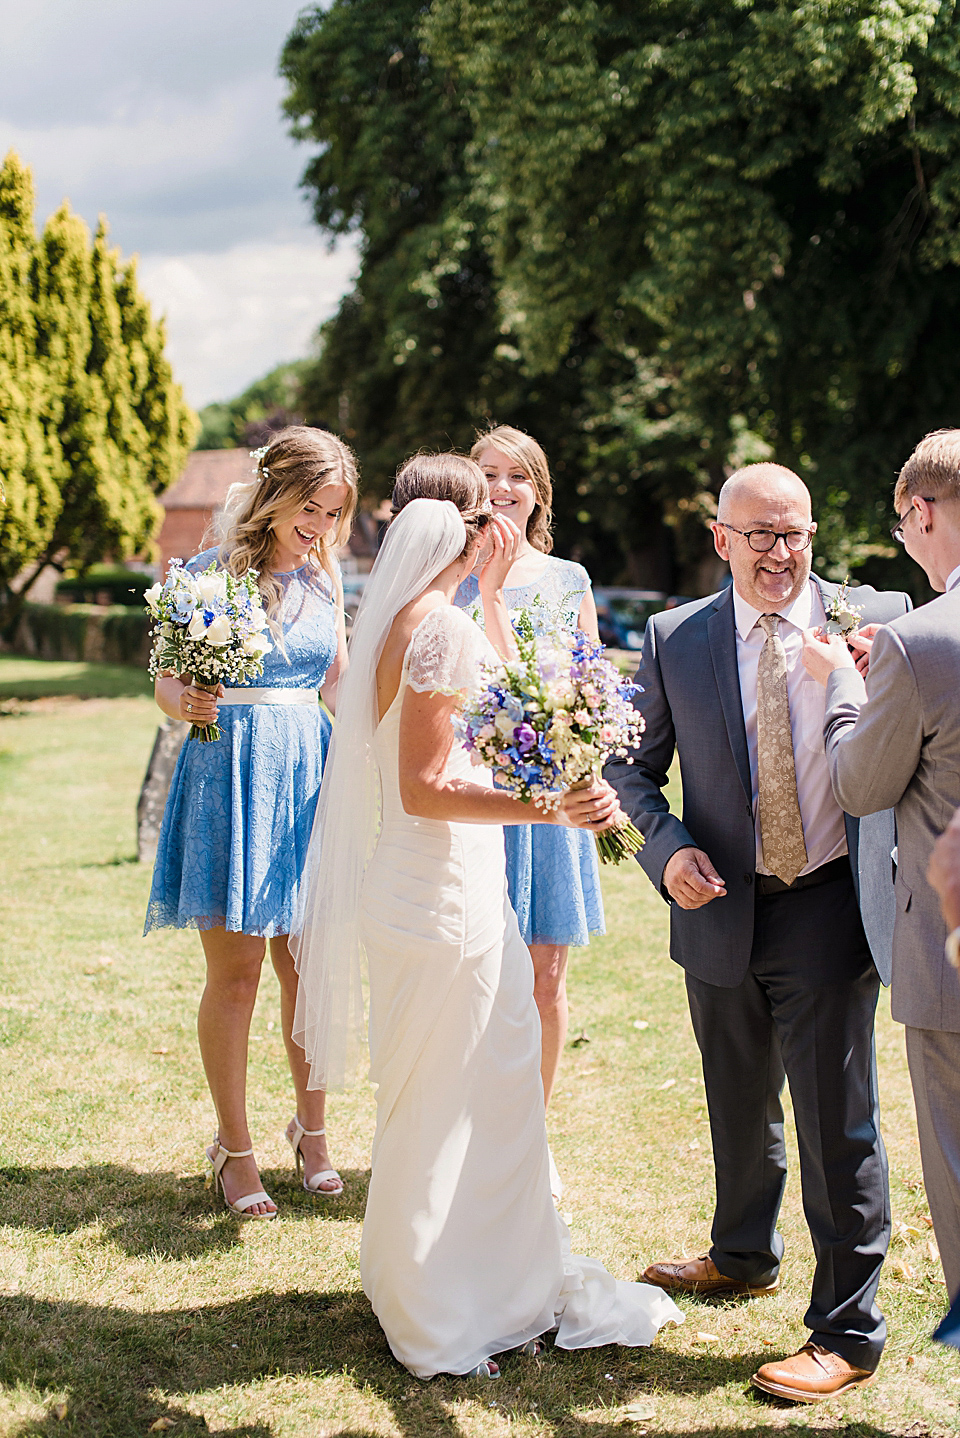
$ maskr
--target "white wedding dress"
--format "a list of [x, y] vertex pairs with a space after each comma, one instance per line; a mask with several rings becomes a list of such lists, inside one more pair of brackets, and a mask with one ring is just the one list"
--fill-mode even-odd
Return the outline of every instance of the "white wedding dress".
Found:
[[[380, 778], [382, 828], [363, 880], [360, 921], [369, 970], [371, 1078], [377, 1086], [377, 1123], [361, 1252], [362, 1284], [397, 1359], [421, 1379], [443, 1372], [456, 1374], [556, 1327], [558, 1347], [570, 1349], [608, 1344], [648, 1345], [663, 1323], [684, 1321], [674, 1302], [657, 1287], [615, 1280], [597, 1261], [570, 1254], [568, 1232], [551, 1198], [540, 1062], [541, 1039], [530, 957], [507, 898], [502, 828], [493, 825], [440, 822], [405, 814], [397, 787], [400, 710], [407, 685], [429, 692], [470, 689], [483, 658], [495, 656], [483, 633], [462, 611], [441, 605], [418, 625], [406, 654], [399, 691], [375, 732], [374, 750]], [[472, 767], [465, 751], [455, 744], [445, 772], [475, 784], [492, 783], [489, 770]]]

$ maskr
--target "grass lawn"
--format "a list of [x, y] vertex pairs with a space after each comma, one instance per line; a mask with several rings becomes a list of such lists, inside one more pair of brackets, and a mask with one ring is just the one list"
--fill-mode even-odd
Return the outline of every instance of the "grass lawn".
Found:
[[153, 682], [144, 670], [133, 666], [67, 661], [50, 661], [0, 654], [0, 702], [67, 696], [81, 698], [115, 698], [153, 695]]
[[[140, 934], [150, 874], [135, 862], [134, 807], [158, 715], [146, 697], [30, 704], [0, 718], [0, 907], [5, 941], [0, 959], [0, 1434], [112, 1435], [223, 1433], [244, 1438], [513, 1435], [572, 1438], [842, 1430], [850, 1438], [957, 1433], [960, 1360], [926, 1338], [946, 1305], [926, 1213], [902, 1038], [883, 1005], [879, 1027], [881, 1076], [896, 1233], [880, 1291], [891, 1338], [876, 1385], [815, 1409], [780, 1407], [753, 1396], [746, 1385], [756, 1365], [801, 1343], [812, 1262], [795, 1165], [781, 1222], [788, 1248], [782, 1289], [775, 1297], [746, 1303], [685, 1301], [686, 1325], [667, 1329], [650, 1350], [605, 1349], [526, 1360], [507, 1356], [499, 1383], [413, 1379], [393, 1361], [359, 1286], [357, 1257], [374, 1112], [367, 1087], [331, 1098], [331, 1152], [347, 1183], [341, 1201], [312, 1200], [298, 1188], [282, 1131], [293, 1110], [280, 1037], [276, 981], [266, 976], [252, 1030], [250, 1120], [265, 1182], [282, 1213], [274, 1224], [239, 1224], [215, 1205], [202, 1183], [202, 1150], [214, 1123], [193, 1032], [202, 971], [196, 933]], [[712, 1207], [712, 1171], [704, 1097], [679, 972], [666, 957], [666, 911], [638, 869], [605, 875], [609, 936], [572, 960], [572, 1036], [588, 1036], [567, 1050], [549, 1126], [577, 1250], [594, 1254], [625, 1279], [656, 1258], [705, 1250]], [[51, 683], [52, 667], [2, 659], [0, 684]], [[83, 666], [61, 666], [82, 691]]]

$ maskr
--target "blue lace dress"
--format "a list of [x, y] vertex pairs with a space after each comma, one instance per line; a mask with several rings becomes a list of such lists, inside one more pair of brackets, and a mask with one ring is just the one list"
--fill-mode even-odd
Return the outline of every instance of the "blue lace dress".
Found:
[[[603, 934], [605, 929], [596, 846], [592, 834], [545, 824], [504, 826], [506, 861], [509, 894], [526, 943], [582, 946], [588, 943], [590, 934]], [[583, 594], [591, 587], [587, 571], [578, 563], [549, 556], [539, 577], [530, 584], [505, 589], [505, 598], [511, 611], [535, 605], [545, 606], [571, 629], [576, 627]], [[454, 601], [481, 623], [482, 609], [477, 581], [471, 573], [460, 586]]]
[[[184, 741], [171, 784], [161, 829], [144, 932], [160, 927], [216, 928], [269, 937], [289, 932], [313, 823], [331, 721], [320, 705], [230, 705], [219, 707], [220, 740], [211, 742]], [[326, 574], [306, 566], [279, 577], [284, 589], [282, 619], [286, 656], [277, 645], [265, 656], [263, 674], [246, 687], [318, 689], [337, 654], [337, 601], [335, 585]], [[188, 562], [192, 571], [204, 570], [216, 555], [209, 549]]]

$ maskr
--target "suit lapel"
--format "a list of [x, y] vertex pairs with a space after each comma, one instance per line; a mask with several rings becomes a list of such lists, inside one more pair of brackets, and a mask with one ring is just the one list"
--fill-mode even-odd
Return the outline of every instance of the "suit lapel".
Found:
[[729, 741], [740, 780], [747, 800], [752, 804], [752, 788], [737, 661], [733, 603], [733, 590], [730, 584], [719, 598], [710, 613], [707, 625], [709, 648], [722, 711]]
[[839, 586], [823, 579], [811, 571], [811, 578], [819, 591], [825, 615], [829, 607], [839, 590]]

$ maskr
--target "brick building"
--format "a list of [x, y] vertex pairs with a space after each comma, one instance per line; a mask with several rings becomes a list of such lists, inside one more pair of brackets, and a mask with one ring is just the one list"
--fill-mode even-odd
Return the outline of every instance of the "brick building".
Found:
[[160, 575], [165, 578], [171, 558], [188, 558], [200, 551], [204, 535], [210, 523], [214, 509], [223, 503], [229, 486], [236, 481], [245, 481], [252, 478], [255, 464], [246, 448], [197, 451], [190, 452], [182, 476], [159, 497], [165, 513], [158, 541], [160, 552]]

